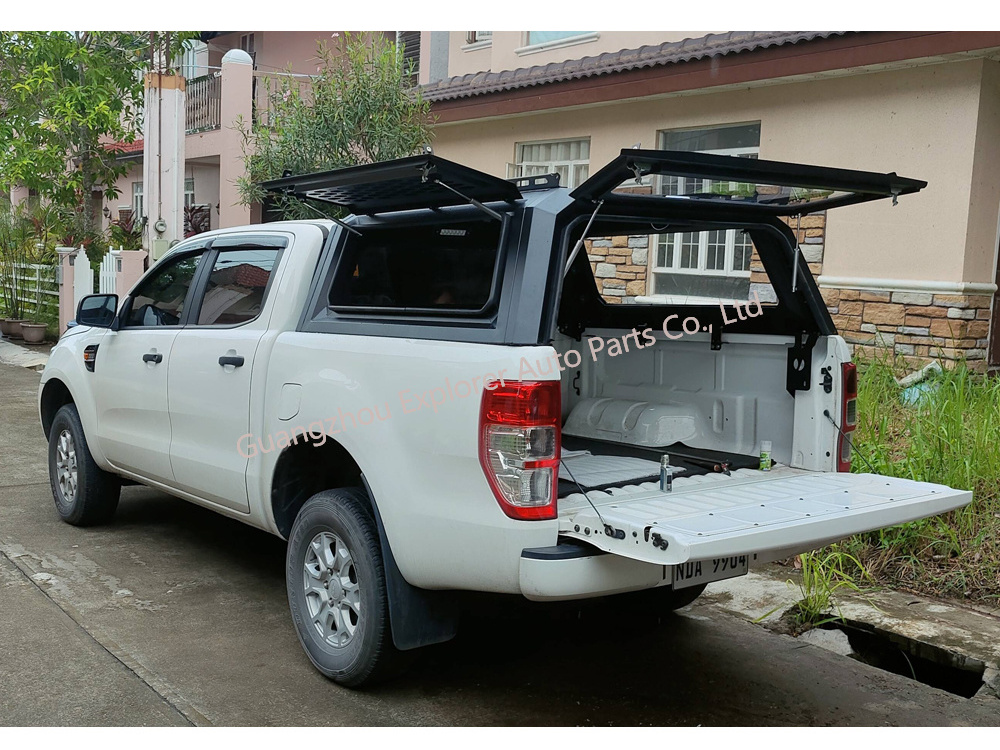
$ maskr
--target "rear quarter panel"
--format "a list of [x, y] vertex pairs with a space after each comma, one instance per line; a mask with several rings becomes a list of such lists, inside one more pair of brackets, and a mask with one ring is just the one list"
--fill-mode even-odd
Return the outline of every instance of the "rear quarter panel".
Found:
[[[514, 521], [502, 512], [486, 480], [478, 458], [479, 409], [484, 382], [492, 378], [517, 379], [522, 356], [532, 362], [554, 354], [552, 347], [516, 347], [353, 335], [289, 332], [279, 335], [271, 354], [264, 401], [263, 435], [263, 448], [268, 448], [268, 436], [322, 430], [329, 440], [337, 441], [357, 460], [373, 493], [391, 547], [402, 574], [413, 585], [428, 588], [453, 588], [518, 593], [518, 566], [522, 548], [556, 544], [557, 521]], [[270, 481], [280, 450], [274, 450], [251, 457], [251, 474], [260, 477], [260, 498], [270, 497]], [[283, 384], [301, 385], [298, 414], [288, 419], [279, 419], [278, 406]]]

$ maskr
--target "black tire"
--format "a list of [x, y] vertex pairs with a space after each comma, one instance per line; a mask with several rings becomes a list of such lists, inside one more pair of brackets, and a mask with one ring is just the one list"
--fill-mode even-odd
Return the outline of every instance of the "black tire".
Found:
[[[86, 526], [104, 523], [112, 518], [117, 508], [120, 496], [121, 484], [119, 477], [103, 470], [97, 465], [91, 454], [77, 409], [73, 403], [62, 406], [55, 415], [49, 434], [48, 464], [50, 484], [56, 509], [63, 521], [76, 526]], [[59, 463], [67, 445], [72, 448], [71, 464], [75, 471], [75, 485], [60, 480]], [[68, 442], [64, 442], [64, 435], [68, 437]]]
[[[370, 685], [397, 674], [406, 661], [392, 643], [386, 583], [378, 531], [370, 511], [366, 492], [359, 488], [322, 491], [310, 498], [297, 515], [289, 539], [286, 561], [286, 587], [292, 617], [300, 643], [315, 667], [328, 678], [347, 687]], [[338, 542], [344, 545], [351, 561], [337, 571], [329, 564], [325, 572], [328, 581], [322, 582], [324, 573], [318, 550], [338, 550]], [[353, 593], [358, 606], [356, 611], [347, 602]], [[335, 555], [324, 558], [328, 563]]]

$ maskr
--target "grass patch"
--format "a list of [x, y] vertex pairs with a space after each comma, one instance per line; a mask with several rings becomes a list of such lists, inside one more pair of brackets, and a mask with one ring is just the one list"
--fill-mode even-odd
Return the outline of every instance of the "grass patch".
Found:
[[[834, 544], [824, 550], [797, 555], [795, 567], [800, 567], [800, 576], [797, 582], [789, 580], [788, 584], [797, 586], [801, 597], [784, 616], [790, 620], [787, 624], [793, 634], [837, 620], [844, 620], [834, 595], [843, 590], [855, 593], [864, 593], [859, 582], [869, 579], [869, 575], [862, 563], [843, 549], [842, 545]], [[831, 614], [836, 608], [836, 615]]]
[[[1000, 604], [1000, 378], [977, 375], [962, 362], [924, 382], [915, 401], [907, 406], [895, 379], [902, 367], [889, 353], [869, 361], [859, 361], [858, 427], [855, 436], [855, 448], [879, 474], [938, 483], [974, 492], [972, 504], [954, 512], [854, 537], [839, 545], [843, 551], [860, 561], [873, 580], [915, 592], [993, 604]], [[857, 454], [852, 465], [857, 473], [871, 470]]]

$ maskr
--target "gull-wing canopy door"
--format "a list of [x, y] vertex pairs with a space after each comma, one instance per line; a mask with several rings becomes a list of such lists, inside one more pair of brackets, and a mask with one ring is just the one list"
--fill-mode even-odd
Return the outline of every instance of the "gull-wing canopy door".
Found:
[[[710, 205], [747, 207], [766, 215], [793, 216], [841, 206], [914, 193], [926, 186], [925, 181], [900, 177], [893, 173], [886, 174], [747, 158], [690, 152], [623, 149], [620, 155], [573, 191], [571, 197], [590, 202], [605, 201], [610, 205], [649, 205], [654, 202], [692, 201], [702, 205]], [[658, 195], [639, 195], [613, 192], [619, 187], [643, 181], [649, 175], [657, 175], [660, 181]]]
[[294, 196], [300, 199], [309, 199], [342, 207], [355, 214], [374, 214], [422, 208], [433, 208], [470, 203], [477, 204], [501, 201], [512, 202], [523, 196], [513, 183], [433, 155], [428, 154], [395, 160], [302, 175], [285, 177], [261, 183], [261, 187], [268, 192]]

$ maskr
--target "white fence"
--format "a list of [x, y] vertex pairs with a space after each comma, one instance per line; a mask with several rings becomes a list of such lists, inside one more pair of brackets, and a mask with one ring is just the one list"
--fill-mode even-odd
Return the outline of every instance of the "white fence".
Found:
[[82, 298], [95, 293], [112, 294], [116, 293], [116, 280], [119, 261], [116, 250], [109, 248], [102, 261], [96, 276], [97, 285], [95, 290], [95, 272], [85, 250], [81, 248], [77, 253], [73, 261], [74, 275], [72, 310], [75, 312]]
[[23, 264], [14, 264], [13, 269], [14, 282], [13, 286], [22, 308], [23, 313], [35, 319], [58, 318], [59, 296], [56, 265]]
[[99, 273], [99, 293], [104, 294], [112, 294], [116, 293], [116, 279], [119, 261], [114, 250], [109, 249], [102, 261]]

